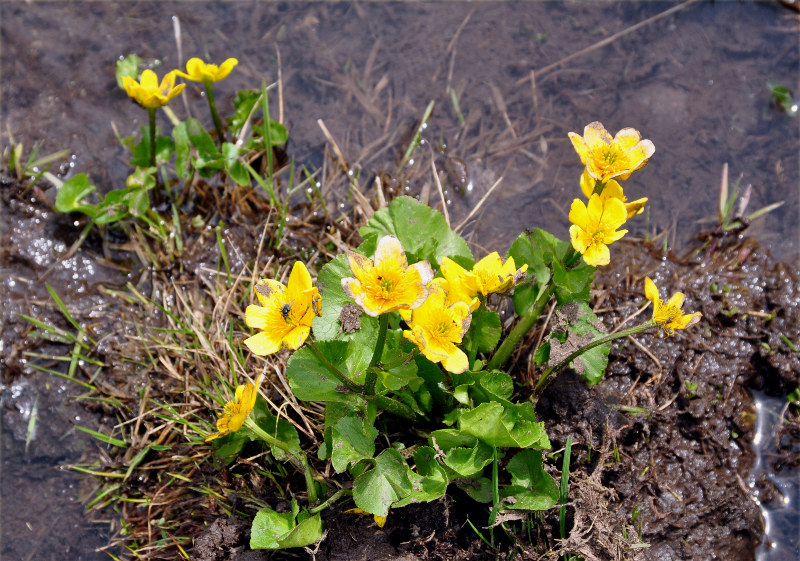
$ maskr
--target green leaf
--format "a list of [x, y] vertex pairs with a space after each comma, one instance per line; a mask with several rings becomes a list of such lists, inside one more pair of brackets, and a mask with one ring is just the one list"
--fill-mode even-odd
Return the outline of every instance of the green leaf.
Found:
[[508, 463], [507, 470], [512, 477], [511, 485], [501, 489], [501, 495], [504, 499], [503, 503], [505, 509], [526, 510], [545, 510], [553, 507], [558, 502], [559, 494], [558, 486], [554, 479], [544, 471], [541, 452], [530, 450], [523, 450], [515, 455]]
[[[350, 401], [353, 394], [346, 389], [325, 363], [320, 360], [308, 347], [302, 347], [291, 356], [287, 363], [286, 371], [291, 389], [297, 398], [306, 401]], [[349, 378], [359, 382], [363, 380], [364, 372], [369, 363], [369, 354], [370, 350], [356, 347], [352, 349], [348, 342], [341, 341], [317, 342], [317, 347], [332, 365], [336, 365], [346, 375], [354, 370], [359, 376]], [[344, 370], [342, 366], [350, 366]]]
[[175, 163], [176, 173], [181, 180], [185, 180], [190, 176], [189, 167], [189, 159], [191, 147], [187, 129], [186, 122], [182, 122], [173, 128], [172, 134], [175, 145], [176, 158]]
[[226, 142], [223, 145], [222, 153], [225, 160], [225, 169], [229, 176], [240, 186], [247, 186], [250, 182], [250, 176], [248, 171], [239, 159], [240, 151], [236, 145]]
[[375, 466], [355, 479], [353, 486], [353, 498], [357, 507], [374, 515], [387, 516], [389, 508], [392, 504], [408, 496], [413, 490], [408, 474], [408, 467], [401, 455], [396, 449], [390, 448], [383, 451], [375, 460]]
[[[369, 316], [344, 293], [341, 283], [341, 279], [353, 276], [347, 260], [347, 256], [342, 254], [323, 266], [318, 275], [317, 285], [322, 299], [321, 316], [314, 318], [312, 327], [315, 339], [319, 341], [342, 340], [355, 340], [369, 348], [373, 348], [378, 330], [378, 319]], [[341, 313], [346, 309], [345, 316]]]
[[327, 401], [325, 405], [324, 426], [324, 441], [320, 446], [318, 450], [318, 457], [323, 460], [330, 458], [333, 441], [332, 431], [334, 426], [343, 418], [349, 415], [354, 415], [357, 409], [352, 402]]
[[113, 190], [107, 193], [103, 199], [97, 206], [95, 222], [100, 225], [109, 224], [121, 220], [130, 216], [125, 198], [136, 189], [127, 188], [123, 189]]
[[[549, 365], [556, 365], [575, 351], [599, 337], [605, 336], [606, 332], [601, 323], [588, 305], [583, 302], [572, 302], [558, 309], [550, 334], [550, 344]], [[585, 352], [572, 361], [572, 367], [591, 385], [599, 383], [603, 378], [608, 362], [608, 357], [611, 347], [611, 341]], [[560, 340], [558, 334], [567, 332], [566, 340]]]
[[204, 161], [214, 161], [219, 160], [222, 156], [218, 150], [214, 141], [202, 124], [196, 119], [190, 118], [185, 121], [187, 134], [191, 143], [198, 151], [200, 158]]
[[140, 57], [132, 53], [123, 59], [117, 61], [115, 73], [118, 87], [124, 90], [124, 85], [122, 81], [122, 77], [125, 76], [132, 78], [138, 81], [139, 69], [142, 61]]
[[241, 129], [247, 120], [260, 96], [260, 93], [254, 90], [246, 89], [238, 91], [233, 103], [235, 108], [234, 114], [229, 120], [229, 128], [232, 132], [234, 136], [238, 138], [241, 133]]
[[535, 301], [552, 277], [551, 271], [552, 263], [557, 253], [565, 254], [569, 244], [556, 238], [550, 233], [540, 229], [535, 229], [519, 235], [509, 249], [508, 256], [513, 257], [516, 266], [520, 267], [524, 264], [528, 264], [528, 274], [525, 281], [515, 288], [513, 299], [516, 311], [520, 315], [524, 314]]
[[460, 477], [467, 477], [482, 473], [484, 467], [492, 462], [493, 458], [493, 447], [478, 439], [471, 447], [455, 447], [447, 451], [443, 463]]
[[414, 502], [429, 502], [437, 499], [444, 495], [449, 481], [444, 470], [435, 458], [435, 450], [427, 446], [423, 446], [414, 451], [414, 462], [418, 472], [409, 471], [409, 476], [412, 486], [411, 494], [393, 504], [393, 508], [399, 508]]
[[426, 259], [433, 267], [437, 267], [443, 256], [453, 258], [460, 257], [472, 261], [472, 255], [464, 239], [449, 228], [442, 214], [408, 196], [403, 196], [394, 199], [387, 208], [379, 210], [359, 232], [365, 242], [358, 248], [369, 256], [374, 252], [378, 239], [386, 235], [393, 235], [397, 237], [404, 249], [410, 264]]
[[551, 345], [549, 341], [543, 341], [541, 345], [537, 348], [535, 352], [534, 357], [535, 364], [540, 365], [544, 364], [548, 362], [550, 357]]
[[464, 478], [457, 480], [457, 484], [458, 488], [465, 492], [468, 496], [477, 502], [486, 503], [493, 503], [492, 481], [485, 477], [480, 476], [476, 477]]
[[294, 547], [300, 547], [312, 544], [322, 537], [322, 522], [319, 514], [303, 519], [298, 525], [295, 521], [295, 515], [291, 512], [279, 513], [265, 506], [257, 512], [252, 525], [250, 544], [251, 549], [282, 549]]
[[337, 473], [343, 472], [351, 465], [363, 459], [371, 459], [376, 451], [374, 441], [378, 434], [377, 429], [366, 421], [366, 419], [348, 416], [338, 421], [332, 432], [333, 445], [331, 458], [334, 469]]
[[559, 261], [553, 262], [553, 281], [555, 285], [555, 295], [560, 306], [573, 301], [588, 302], [590, 288], [593, 281], [596, 268], [588, 266], [582, 260], [574, 268], [568, 269]]
[[482, 306], [473, 312], [470, 327], [465, 338], [464, 346], [468, 348], [472, 348], [481, 353], [489, 353], [493, 351], [498, 344], [502, 331], [502, 327], [499, 314], [493, 311], [487, 310]]
[[[389, 370], [379, 370], [379, 378], [384, 387], [392, 391], [397, 391], [407, 386], [409, 386], [412, 391], [416, 392], [424, 381], [421, 377], [417, 376], [418, 367], [416, 363], [411, 359], [409, 354], [398, 348], [392, 348], [387, 345], [382, 356], [382, 364], [395, 364], [397, 365]], [[409, 362], [403, 362], [405, 358]]]
[[92, 217], [96, 214], [96, 206], [80, 202], [98, 188], [91, 183], [88, 177], [85, 173], [80, 173], [65, 182], [59, 190], [56, 196], [55, 204], [55, 208], [58, 212], [67, 213], [77, 211], [88, 215]]
[[490, 371], [482, 374], [479, 380], [479, 384], [484, 391], [486, 391], [493, 400], [504, 401], [510, 400], [514, 388], [513, 381], [510, 375], [501, 371]]
[[535, 420], [535, 414], [530, 403], [511, 404], [505, 405], [495, 402], [487, 402], [461, 414], [459, 418], [459, 426], [462, 432], [469, 434], [494, 447], [549, 448], [550, 444], [542, 423]]

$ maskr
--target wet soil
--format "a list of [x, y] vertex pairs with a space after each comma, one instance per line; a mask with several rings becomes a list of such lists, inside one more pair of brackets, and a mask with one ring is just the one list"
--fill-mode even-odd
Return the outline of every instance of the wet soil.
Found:
[[[394, 5], [180, 4], [97, 3], [78, 13], [67, 3], [2, 3], [2, 112], [17, 141], [46, 140], [45, 153], [69, 146], [76, 156], [59, 163], [62, 177], [87, 170], [102, 192], [122, 183], [130, 169], [108, 123], [125, 123], [123, 134], [134, 134], [144, 117], [114, 86], [112, 60], [131, 51], [175, 65], [170, 15], [178, 13], [184, 29], [184, 52], [235, 55], [243, 62], [218, 102], [228, 104], [235, 89], [277, 79], [280, 52], [284, 85], [283, 113], [291, 133], [289, 153], [311, 168], [332, 167], [316, 119], [323, 119], [354, 169], [364, 169], [362, 188], [367, 192], [381, 169], [393, 169], [428, 99], [438, 103], [410, 180], [387, 183], [387, 192], [431, 193], [430, 160], [441, 170], [453, 224], [461, 221], [501, 176], [504, 182], [465, 233], [477, 247], [505, 248], [517, 233], [531, 224], [562, 232], [579, 170], [565, 133], [599, 117], [612, 129], [634, 125], [655, 142], [659, 153], [635, 181], [654, 209], [648, 225], [638, 224], [630, 235], [668, 231], [669, 247], [690, 247], [699, 219], [714, 215], [721, 163], [731, 162], [731, 178], [753, 185], [749, 211], [783, 198], [787, 204], [748, 231], [793, 264], [798, 251], [797, 123], [770, 106], [766, 80], [794, 83], [798, 66], [796, 16], [775, 3], [697, 3], [554, 68], [550, 64], [674, 6], [669, 3], [572, 4], [568, 3], [418, 5], [408, 10]], [[685, 291], [687, 309], [700, 310], [708, 322], [702, 333], [681, 333], [671, 339], [636, 338], [655, 358], [632, 342], [614, 348], [607, 380], [591, 389], [567, 373], [553, 382], [537, 406], [556, 448], [573, 435], [571, 537], [561, 548], [589, 559], [753, 559], [763, 531], [755, 498], [768, 507], [784, 497], [767, 481], [750, 481], [754, 408], [749, 389], [781, 397], [798, 385], [798, 355], [786, 349], [781, 333], [797, 344], [798, 268], [775, 263], [757, 244], [735, 238], [708, 242], [715, 248], [682, 259], [638, 246], [615, 245], [615, 268], [601, 270], [596, 307], [609, 328], [637, 309], [643, 300], [642, 277], [650, 274], [663, 292]], [[62, 260], [83, 225], [48, 210], [55, 192], [46, 182], [31, 191], [5, 178], [2, 184], [2, 557], [15, 559], [105, 559], [107, 537], [83, 522], [82, 498], [90, 496], [94, 482], [58, 467], [99, 457], [111, 464], [119, 452], [75, 429], [79, 425], [109, 433], [116, 421], [112, 407], [80, 398], [82, 388], [30, 368], [31, 353], [61, 357], [72, 349], [38, 338], [20, 312], [69, 331], [70, 327], [47, 294], [46, 282], [68, 301], [71, 312], [99, 337], [102, 357], [118, 357], [135, 334], [124, 302], [108, 293], [128, 281], [143, 287], [152, 285], [131, 255], [108, 255], [95, 233], [74, 256]], [[484, 526], [486, 514], [459, 501], [402, 508], [379, 530], [368, 517], [334, 513], [327, 516], [328, 537], [315, 554], [317, 559], [479, 559], [493, 556], [465, 521]], [[194, 512], [210, 529], [192, 528], [197, 559], [311, 558], [309, 552], [246, 552], [247, 530], [221, 520], [213, 504], [197, 504], [186, 496], [170, 512]], [[218, 259], [215, 236], [197, 236], [185, 262], [195, 281]], [[136, 393], [146, 381], [113, 362], [97, 381], [112, 395]], [[789, 470], [796, 461], [799, 421], [788, 410], [781, 454], [772, 462]], [[231, 248], [252, 245], [259, 230], [253, 224], [226, 229]], [[337, 204], [346, 192], [345, 182], [322, 182], [328, 198]], [[235, 271], [254, 257], [249, 250], [231, 254]], [[63, 372], [62, 361], [37, 357], [36, 364]], [[523, 545], [518, 558], [538, 559], [540, 552]], [[114, 513], [104, 513], [104, 527], [118, 533]], [[79, 364], [80, 380], [92, 379], [94, 367]], [[522, 379], [529, 369], [524, 354], [516, 371]], [[459, 120], [450, 91], [458, 97], [465, 121]], [[631, 550], [638, 537], [650, 547]]]

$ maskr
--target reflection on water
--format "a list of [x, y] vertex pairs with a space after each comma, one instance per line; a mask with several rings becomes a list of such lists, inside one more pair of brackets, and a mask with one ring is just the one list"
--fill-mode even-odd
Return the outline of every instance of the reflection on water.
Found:
[[797, 501], [800, 496], [798, 470], [794, 469], [775, 470], [775, 462], [778, 453], [773, 436], [775, 432], [776, 424], [780, 422], [787, 399], [770, 397], [758, 392], [754, 397], [755, 405], [755, 419], [753, 445], [756, 456], [747, 484], [750, 489], [754, 500], [759, 506], [764, 520], [766, 540], [756, 551], [756, 561], [786, 561], [800, 558], [800, 528], [799, 511]]

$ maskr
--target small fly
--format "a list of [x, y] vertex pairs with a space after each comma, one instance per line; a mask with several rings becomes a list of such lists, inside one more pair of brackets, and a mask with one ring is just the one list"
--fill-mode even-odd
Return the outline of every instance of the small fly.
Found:
[[288, 322], [292, 307], [293, 301], [292, 302], [286, 303], [281, 307], [281, 315], [284, 321]]

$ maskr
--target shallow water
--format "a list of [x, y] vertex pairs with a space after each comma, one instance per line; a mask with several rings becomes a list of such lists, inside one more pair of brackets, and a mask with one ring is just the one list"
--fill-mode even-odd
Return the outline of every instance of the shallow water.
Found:
[[[289, 153], [312, 170], [323, 166], [326, 140], [316, 120], [322, 120], [352, 165], [364, 170], [362, 188], [367, 189], [376, 170], [393, 170], [406, 147], [403, 134], [410, 131], [430, 100], [436, 101], [435, 113], [423, 136], [429, 146], [465, 163], [467, 192], [448, 191], [452, 222], [459, 223], [501, 176], [503, 180], [465, 230], [477, 247], [504, 250], [522, 229], [540, 226], [566, 237], [568, 205], [577, 194], [580, 163], [565, 135], [599, 119], [612, 131], [633, 125], [658, 148], [650, 164], [624, 185], [630, 197], [649, 196], [649, 214], [634, 221], [630, 235], [653, 235], [669, 228], [668, 244], [679, 249], [701, 229], [700, 220], [715, 216], [722, 164], [729, 162], [731, 181], [742, 175], [741, 186], [753, 185], [748, 211], [784, 199], [783, 207], [754, 223], [749, 231], [781, 259], [796, 260], [800, 252], [798, 122], [773, 108], [765, 83], [771, 79], [796, 89], [798, 65], [797, 15], [776, 3], [597, 3], [289, 4], [245, 2], [35, 4], [2, 2], [2, 114], [15, 139], [27, 147], [44, 138], [44, 154], [67, 147], [75, 156], [62, 166], [66, 174], [86, 170], [102, 190], [119, 187], [130, 171], [111, 124], [124, 135], [136, 134], [146, 115], [116, 87], [112, 68], [118, 57], [133, 53], [162, 62], [159, 73], [179, 65], [174, 36], [175, 22], [180, 23], [183, 59], [197, 55], [217, 62], [234, 55], [241, 65], [216, 90], [219, 107], [228, 108], [235, 90], [282, 79], [282, 99], [273, 99], [273, 112], [281, 108], [290, 132]], [[106, 559], [92, 550], [101, 543], [71, 528], [79, 510], [70, 480], [50, 466], [73, 462], [98, 444], [77, 436], [66, 412], [49, 440], [41, 430], [25, 452], [18, 427], [27, 423], [22, 395], [39, 395], [38, 411], [62, 411], [63, 394], [46, 388], [54, 381], [30, 372], [32, 391], [15, 395], [9, 383], [3, 387], [3, 555], [41, 558], [41, 551], [62, 551], [65, 537], [76, 536], [72, 558]], [[4, 310], [30, 310], [31, 301], [47, 299], [44, 287], [30, 282], [64, 250], [53, 230], [31, 229], [29, 263], [3, 263]], [[77, 260], [74, 270], [58, 270], [49, 282], [72, 299], [88, 298], [98, 281], [119, 278], [103, 267], [90, 272]], [[32, 500], [28, 490], [44, 481], [54, 489], [47, 507], [33, 509], [15, 525], [7, 523]], [[189, 85], [186, 95], [196, 117], [206, 118], [198, 90]], [[31, 546], [24, 525], [52, 528]], [[16, 473], [43, 473], [21, 484]], [[454, 93], [465, 121], [462, 125], [452, 100]], [[172, 103], [174, 111], [185, 116], [183, 103]], [[552, 66], [584, 48], [587, 53]], [[636, 30], [630, 27], [650, 18], [657, 18]], [[6, 126], [2, 129], [3, 145], [9, 144]], [[10, 348], [3, 348], [5, 370]], [[62, 454], [52, 443], [65, 443]]]

